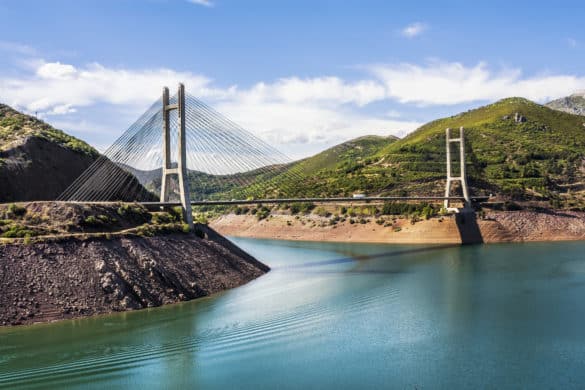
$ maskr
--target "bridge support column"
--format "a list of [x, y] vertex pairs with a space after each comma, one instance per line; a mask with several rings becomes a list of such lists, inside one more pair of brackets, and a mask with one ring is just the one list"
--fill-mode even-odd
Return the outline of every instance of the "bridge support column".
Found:
[[[188, 173], [186, 161], [186, 133], [185, 118], [186, 114], [185, 107], [185, 92], [184, 85], [181, 83], [178, 88], [177, 99], [177, 104], [170, 104], [169, 99], [169, 88], [163, 87], [162, 103], [163, 107], [163, 161], [161, 187], [160, 202], [169, 202], [169, 193], [170, 175], [178, 175], [179, 192], [184, 221], [188, 224], [190, 230], [193, 230], [193, 221], [188, 178]], [[173, 167], [171, 156], [170, 111], [177, 109], [178, 113], [178, 162], [176, 167]]]
[[[464, 128], [461, 126], [458, 138], [451, 138], [451, 128], [446, 128], [446, 154], [447, 162], [446, 166], [447, 170], [447, 178], [445, 192], [445, 198], [451, 197], [451, 190], [453, 182], [459, 182], [463, 193], [464, 201], [464, 209], [471, 209], [471, 202], [468, 190], [466, 174], [465, 153], [464, 132]], [[459, 164], [460, 162], [459, 176], [452, 176], [452, 170], [451, 147], [452, 143], [459, 143]], [[450, 203], [449, 199], [444, 199], [444, 208], [448, 211], [458, 211], [458, 209], [450, 207]]]

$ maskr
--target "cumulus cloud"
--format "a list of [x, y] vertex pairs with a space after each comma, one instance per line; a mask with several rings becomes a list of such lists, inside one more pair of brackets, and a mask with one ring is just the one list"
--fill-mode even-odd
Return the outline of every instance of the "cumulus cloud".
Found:
[[410, 24], [401, 30], [401, 34], [405, 37], [409, 38], [413, 38], [419, 36], [423, 33], [428, 29], [428, 26], [424, 23], [419, 22], [415, 22], [415, 23]]
[[336, 77], [323, 77], [304, 79], [293, 77], [291, 78], [283, 78], [271, 84], [261, 82], [255, 85], [249, 90], [238, 94], [242, 99], [248, 101], [279, 101], [294, 104], [304, 102], [315, 102], [339, 104], [353, 103], [359, 106], [363, 106], [375, 101], [385, 98], [385, 87], [378, 82], [370, 80], [348, 83]]
[[369, 68], [373, 75], [385, 84], [387, 96], [402, 103], [413, 103], [423, 105], [450, 105], [480, 101], [491, 101], [512, 96], [519, 96], [541, 102], [567, 95], [572, 91], [585, 87], [585, 77], [570, 75], [542, 75], [523, 78], [521, 69], [505, 69], [497, 72], [492, 70], [483, 62], [469, 67], [457, 62], [442, 62], [434, 61], [423, 65], [408, 64], [386, 65], [376, 65]]
[[61, 64], [59, 61], [54, 63], [44, 63], [37, 69], [36, 74], [40, 77], [46, 79], [64, 79], [71, 78], [78, 72], [74, 66], [67, 64]]
[[[272, 81], [261, 81], [249, 87], [229, 86], [221, 87], [205, 75], [164, 68], [150, 69], [132, 69], [108, 67], [95, 63], [82, 66], [34, 59], [27, 62], [24, 76], [0, 78], [0, 101], [28, 112], [38, 112], [40, 116], [52, 122], [48, 117], [59, 116], [59, 123], [69, 126], [65, 130], [82, 133], [91, 142], [101, 137], [97, 143], [107, 144], [106, 138], [122, 132], [130, 123], [125, 122], [138, 117], [144, 109], [159, 97], [163, 84], [173, 87], [179, 82], [185, 83], [188, 92], [204, 100], [221, 112], [246, 128], [286, 151], [288, 147], [295, 144], [299, 151], [292, 154], [296, 157], [305, 156], [323, 147], [365, 134], [404, 135], [418, 127], [421, 123], [401, 115], [400, 108], [396, 103], [420, 105], [451, 105], [481, 101], [491, 101], [510, 96], [522, 96], [541, 102], [567, 95], [572, 91], [585, 88], [585, 78], [572, 75], [544, 75], [524, 77], [520, 69], [494, 70], [484, 63], [468, 66], [461, 63], [433, 61], [422, 64], [379, 64], [362, 68], [363, 78], [351, 81], [335, 76], [303, 78], [293, 76]], [[108, 132], [92, 137], [91, 127], [103, 133], [106, 119]], [[100, 114], [87, 115], [91, 111]], [[80, 120], [86, 121], [76, 127]]]
[[218, 104], [217, 108], [220, 112], [225, 113], [234, 121], [249, 129], [254, 129], [256, 133], [269, 142], [282, 145], [294, 143], [299, 144], [311, 144], [315, 143], [332, 144], [367, 134], [384, 135], [404, 135], [420, 126], [421, 123], [414, 121], [401, 121], [389, 119], [383, 116], [367, 115], [353, 110], [302, 103], [268, 102], [254, 102], [242, 100], [236, 100]]
[[168, 69], [135, 70], [107, 68], [99, 64], [92, 64], [79, 68], [58, 62], [46, 62], [40, 61], [33, 76], [19, 78], [0, 78], [0, 98], [9, 104], [30, 111], [44, 111], [56, 114], [69, 112], [58, 107], [69, 107], [69, 109], [103, 103], [140, 106], [151, 102], [158, 93], [163, 85], [175, 85], [180, 81], [184, 82], [189, 89], [204, 97], [230, 92], [215, 90], [209, 87], [210, 80], [206, 77], [188, 72], [178, 72]]

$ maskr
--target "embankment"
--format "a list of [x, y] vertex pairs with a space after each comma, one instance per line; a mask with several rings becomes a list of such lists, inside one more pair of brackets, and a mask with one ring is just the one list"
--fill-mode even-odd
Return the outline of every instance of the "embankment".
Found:
[[481, 219], [476, 215], [455, 215], [433, 218], [413, 223], [407, 218], [388, 218], [388, 223], [380, 225], [371, 220], [365, 223], [356, 222], [352, 224], [348, 220], [331, 224], [331, 219], [314, 215], [296, 216], [275, 214], [261, 221], [251, 215], [238, 215], [232, 214], [221, 216], [211, 222], [211, 226], [223, 235], [234, 236], [294, 240], [387, 243], [401, 243], [408, 244], [480, 242], [490, 243], [503, 242], [547, 241], [581, 240], [585, 238], [585, 212], [560, 212], [509, 211], [505, 212], [487, 212]]
[[15, 325], [56, 320], [150, 307], [201, 297], [241, 285], [267, 272], [267, 267], [207, 227], [198, 225], [199, 235], [178, 233], [149, 237], [128, 236], [107, 239], [92, 237], [81, 240], [74, 238], [28, 244], [17, 243], [0, 245], [0, 325]]

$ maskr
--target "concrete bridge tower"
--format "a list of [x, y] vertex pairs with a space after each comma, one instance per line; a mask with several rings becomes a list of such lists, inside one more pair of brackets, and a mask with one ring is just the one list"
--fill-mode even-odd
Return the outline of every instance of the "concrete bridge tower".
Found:
[[[189, 225], [191, 231], [193, 228], [193, 222], [188, 179], [188, 173], [186, 161], [186, 132], [185, 119], [186, 115], [185, 106], [185, 89], [182, 83], [178, 85], [177, 104], [170, 104], [169, 99], [169, 88], [163, 87], [162, 103], [163, 125], [163, 138], [162, 151], [163, 159], [160, 201], [160, 203], [169, 202], [169, 187], [171, 175], [177, 175], [181, 202], [184, 221]], [[178, 162], [176, 168], [172, 165], [171, 157], [170, 110], [178, 110]]]
[[[467, 209], [471, 208], [471, 203], [469, 195], [466, 174], [465, 153], [464, 132], [464, 128], [460, 127], [459, 138], [451, 138], [451, 128], [446, 128], [446, 145], [447, 173], [447, 177], [445, 193], [445, 197], [447, 198], [451, 196], [451, 190], [453, 182], [459, 182], [463, 193], [464, 201], [464, 208]], [[451, 145], [453, 143], [459, 143], [459, 164], [460, 162], [459, 176], [453, 176], [452, 168]], [[449, 199], [444, 199], [444, 208], [448, 211], [458, 211], [458, 209], [450, 207]]]

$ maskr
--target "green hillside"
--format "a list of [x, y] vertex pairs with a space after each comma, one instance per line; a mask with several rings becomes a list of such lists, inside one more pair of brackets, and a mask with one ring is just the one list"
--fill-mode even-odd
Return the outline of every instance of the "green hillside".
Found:
[[312, 197], [338, 195], [349, 195], [353, 192], [364, 191], [369, 184], [369, 179], [358, 173], [365, 167], [372, 165], [375, 161], [374, 157], [385, 147], [397, 141], [397, 137], [365, 136], [342, 143], [316, 155], [280, 168], [276, 175], [264, 180], [256, 180], [253, 185], [230, 192], [232, 197]]
[[546, 201], [556, 207], [585, 207], [585, 126], [583, 117], [551, 109], [522, 98], [508, 98], [489, 105], [428, 123], [401, 140], [376, 137], [366, 137], [344, 143], [312, 157], [293, 164], [283, 173], [252, 190], [240, 191], [235, 195], [251, 194], [256, 197], [289, 196], [346, 196], [361, 190], [371, 195], [441, 195], [444, 190], [445, 166], [445, 129], [449, 127], [457, 134], [460, 126], [465, 127], [468, 175], [473, 195], [493, 193], [507, 199], [538, 201]]
[[34, 117], [19, 112], [4, 104], [0, 104], [0, 150], [5, 150], [30, 137], [36, 137], [53, 143], [61, 146], [66, 149], [86, 155], [96, 159], [100, 155], [96, 150], [86, 143], [57, 129], [42, 121]]
[[0, 202], [34, 200], [49, 200], [54, 199], [63, 191], [86, 169], [92, 164], [99, 155], [97, 151], [86, 143], [63, 132], [34, 117], [26, 115], [15, 110], [6, 105], [0, 104]]

